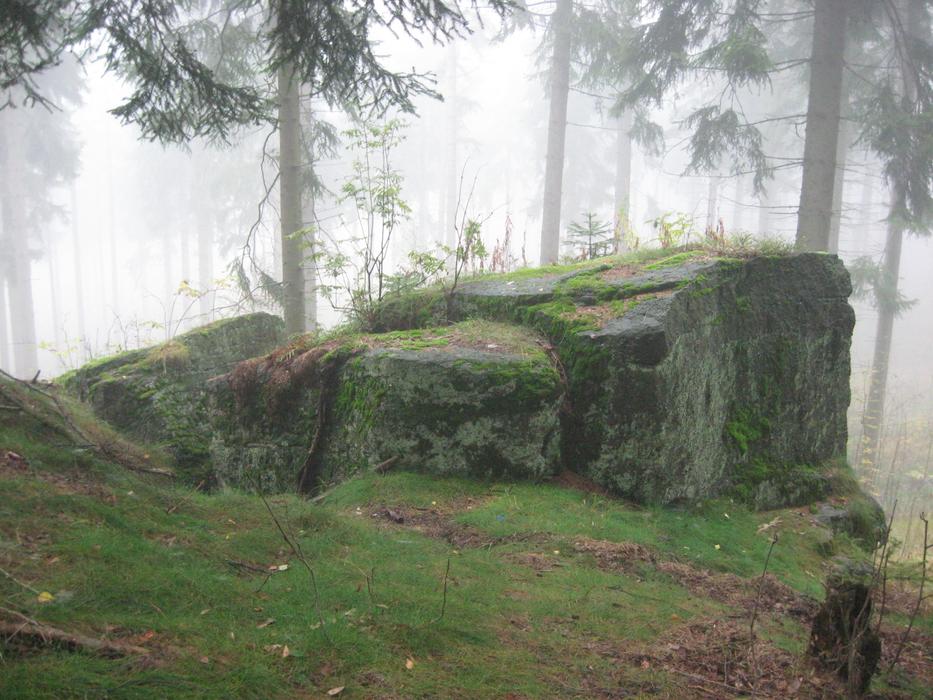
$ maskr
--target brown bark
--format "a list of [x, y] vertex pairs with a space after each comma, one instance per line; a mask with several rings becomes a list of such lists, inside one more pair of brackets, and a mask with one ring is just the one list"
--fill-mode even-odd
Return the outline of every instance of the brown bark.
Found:
[[31, 277], [32, 265], [28, 242], [28, 223], [26, 219], [23, 174], [25, 167], [25, 126], [22, 121], [24, 110], [6, 110], [0, 134], [5, 146], [0, 150], [3, 160], [0, 170], [0, 206], [2, 210], [2, 232], [0, 236], [0, 248], [3, 252], [0, 264], [4, 265], [3, 275], [6, 280], [14, 374], [22, 378], [31, 378], [37, 373], [38, 365], [36, 335]]
[[835, 171], [847, 22], [849, 0], [816, 0], [813, 38], [810, 62], [810, 79], [801, 189], [796, 244], [800, 250], [823, 251], [828, 250], [832, 216], [833, 187]]
[[557, 0], [556, 8], [551, 18], [551, 28], [554, 38], [550, 77], [550, 99], [541, 241], [541, 265], [557, 262], [559, 254], [561, 214], [562, 185], [570, 72], [571, 38], [571, 23], [573, 15], [573, 0]]
[[84, 299], [82, 255], [82, 248], [80, 242], [80, 235], [76, 186], [73, 181], [70, 188], [70, 222], [72, 231], [73, 259], [75, 285], [74, 294], [78, 331], [79, 351], [75, 362], [82, 363], [87, 359], [86, 346], [86, 331]]
[[12, 639], [21, 638], [29, 643], [44, 645], [58, 644], [64, 646], [88, 651], [105, 656], [117, 657], [135, 654], [144, 655], [150, 653], [146, 649], [138, 646], [105, 640], [68, 632], [27, 619], [19, 622], [10, 622], [0, 621], [0, 636], [7, 637]]
[[[622, 114], [617, 122], [617, 139], [614, 202], [615, 208], [615, 229], [620, 236], [631, 220], [630, 211], [631, 168], [632, 140], [631, 132], [632, 124], [632, 115], [630, 111]], [[617, 253], [621, 250], [623, 241], [616, 241]]]
[[305, 317], [304, 308], [304, 276], [302, 268], [303, 252], [300, 237], [294, 234], [303, 228], [301, 201], [300, 162], [300, 134], [299, 83], [293, 67], [286, 63], [278, 69], [279, 129], [280, 232], [282, 257], [282, 299], [286, 333], [290, 336], [304, 332]]
[[[880, 466], [878, 459], [884, 416], [884, 407], [893, 335], [894, 322], [897, 315], [897, 304], [900, 262], [905, 228], [895, 216], [889, 220], [883, 263], [883, 283], [886, 287], [879, 299], [877, 325], [868, 395], [863, 416], [863, 425], [860, 467], [867, 470], [876, 469]], [[929, 27], [924, 26], [925, 9], [923, 0], [907, 0], [901, 5], [907, 8], [897, 10], [901, 15], [904, 26], [921, 36], [929, 36]], [[898, 172], [892, 179], [892, 211], [902, 210], [907, 194], [907, 184], [904, 173]], [[913, 99], [917, 91], [907, 65], [901, 65], [903, 88], [908, 99]]]

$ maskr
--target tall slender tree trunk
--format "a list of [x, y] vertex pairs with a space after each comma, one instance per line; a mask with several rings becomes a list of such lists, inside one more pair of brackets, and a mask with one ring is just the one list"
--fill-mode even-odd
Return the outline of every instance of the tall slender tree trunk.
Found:
[[841, 223], [844, 205], [843, 198], [845, 182], [845, 173], [850, 136], [848, 122], [840, 121], [838, 134], [832, 197], [832, 214], [827, 252], [839, 254]]
[[[317, 330], [318, 326], [317, 299], [317, 266], [314, 258], [309, 254], [305, 258], [303, 269], [305, 292], [304, 315], [305, 313], [304, 328], [305, 332], [313, 332]], [[314, 250], [316, 241], [312, 231], [305, 237], [309, 253]]]
[[863, 177], [859, 208], [861, 214], [857, 234], [856, 243], [854, 247], [859, 254], [865, 254], [870, 231], [874, 222], [872, 217], [874, 188], [873, 184], [874, 175], [872, 171], [870, 160], [866, 158], [864, 175]]
[[772, 232], [771, 215], [771, 198], [768, 190], [762, 190], [758, 195], [758, 207], [757, 230], [758, 236], [762, 238], [770, 236]]
[[72, 181], [70, 189], [70, 220], [72, 232], [74, 283], [75, 283], [74, 296], [78, 330], [78, 362], [83, 363], [87, 358], [87, 345], [84, 300], [82, 253], [82, 248], [80, 242], [80, 235], [77, 190], [76, 182]]
[[286, 334], [291, 335], [303, 333], [305, 322], [304, 297], [304, 274], [302, 269], [303, 249], [300, 237], [294, 234], [303, 228], [301, 204], [301, 180], [300, 176], [301, 160], [299, 82], [292, 65], [285, 63], [278, 69], [279, 173], [280, 203], [280, 233], [282, 257], [282, 298]]
[[198, 266], [198, 288], [201, 295], [199, 299], [199, 312], [202, 324], [212, 320], [213, 302], [213, 230], [211, 213], [202, 197], [195, 203], [195, 207]]
[[796, 246], [801, 250], [822, 251], [828, 250], [833, 206], [833, 189], [843, 77], [844, 58], [849, 0], [815, 0], [815, 15], [810, 65], [810, 78], [802, 179], [796, 238]]
[[2, 210], [2, 237], [0, 241], [7, 285], [14, 373], [21, 378], [31, 378], [38, 370], [37, 348], [31, 275], [32, 265], [29, 252], [26, 214], [24, 209], [26, 193], [22, 184], [22, 173], [26, 160], [21, 115], [16, 113], [24, 110], [8, 110], [2, 128], [2, 137], [5, 143], [2, 152], [3, 159], [0, 182], [0, 206]]
[[[317, 250], [316, 222], [314, 193], [313, 188], [306, 187], [302, 193], [302, 212], [308, 212], [309, 220], [313, 224], [306, 228], [301, 238], [302, 254], [302, 271], [304, 286], [304, 332], [314, 332], [318, 329], [317, 300], [317, 263], [315, 255]], [[314, 115], [309, 105], [302, 116], [308, 125], [309, 134], [313, 129]], [[305, 156], [310, 175], [314, 175], [315, 153], [309, 151]]]
[[118, 263], [118, 240], [116, 231], [115, 204], [116, 199], [115, 194], [113, 178], [112, 152], [108, 146], [107, 156], [108, 178], [108, 193], [109, 261], [110, 301], [114, 315], [119, 316], [121, 299], [120, 295]]
[[718, 228], [718, 194], [720, 178], [715, 174], [708, 177], [707, 204], [707, 210], [706, 225], [707, 231], [715, 232]]
[[570, 72], [571, 42], [571, 25], [573, 14], [573, 0], [557, 0], [556, 8], [551, 18], [551, 28], [554, 39], [550, 76], [550, 96], [541, 240], [541, 264], [549, 264], [557, 262], [559, 254], [560, 237], [562, 185]]
[[61, 298], [59, 280], [56, 261], [55, 248], [47, 241], [44, 246], [45, 248], [45, 255], [48, 266], [51, 315], [53, 329], [54, 345], [55, 349], [60, 352], [64, 349], [63, 339], [61, 309]]
[[[179, 226], [180, 244], [181, 270], [182, 279], [190, 284], [192, 280], [191, 275], [191, 251], [189, 230], [187, 226]], [[190, 226], [190, 218], [186, 216], [186, 223]]]
[[[900, 262], [905, 228], [899, 217], [891, 216], [889, 220], [883, 263], [882, 292], [879, 296], [877, 325], [868, 395], [864, 412], [860, 467], [870, 470], [880, 467], [878, 456], [880, 449], [894, 322], [896, 318]], [[929, 29], [925, 21], [926, 13], [925, 0], [904, 0], [896, 11], [900, 16], [900, 20], [908, 31], [925, 38], [929, 38]], [[903, 209], [907, 194], [906, 174], [899, 171], [893, 176], [892, 189], [892, 212]], [[908, 100], [915, 100], [917, 87], [913, 81], [911, 72], [904, 63], [900, 66], [904, 93]]]
[[[896, 308], [894, 302], [896, 298], [904, 230], [895, 222], [890, 222], [887, 234], [883, 265], [883, 283], [886, 288], [880, 297], [871, 373], [869, 379], [869, 388], [862, 420], [862, 443], [860, 453], [860, 473], [870, 473], [879, 467], [877, 460], [884, 417], [884, 406]], [[903, 196], [904, 190], [897, 182], [894, 197]]]
[[631, 111], [626, 111], [617, 119], [615, 184], [614, 191], [614, 207], [615, 229], [617, 239], [615, 243], [616, 252], [622, 252], [624, 245], [623, 236], [629, 225], [631, 219], [630, 204], [632, 141], [631, 130], [633, 121]]
[[445, 231], [444, 240], [449, 247], [455, 248], [457, 244], [457, 205], [460, 194], [460, 185], [458, 175], [457, 150], [459, 117], [458, 113], [457, 96], [458, 59], [456, 42], [449, 47], [448, 62], [448, 72], [450, 79], [448, 93], [446, 97], [447, 137], [446, 169], [445, 180], [446, 184], [445, 193]]
[[13, 372], [10, 356], [10, 350], [8, 328], [6, 281], [3, 266], [0, 264], [0, 368], [8, 372]]
[[733, 207], [732, 208], [732, 229], [736, 231], [743, 231], [742, 226], [744, 222], [744, 209], [742, 200], [743, 194], [743, 175], [737, 175], [735, 179]]

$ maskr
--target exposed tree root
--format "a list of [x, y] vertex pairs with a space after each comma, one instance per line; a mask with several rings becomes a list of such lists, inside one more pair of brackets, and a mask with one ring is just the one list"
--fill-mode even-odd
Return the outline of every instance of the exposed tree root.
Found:
[[146, 649], [138, 646], [111, 641], [68, 632], [43, 624], [17, 613], [21, 620], [17, 622], [0, 621], [0, 636], [9, 640], [19, 640], [35, 646], [61, 645], [71, 649], [82, 650], [109, 657], [119, 657], [131, 655], [146, 655], [150, 652]]

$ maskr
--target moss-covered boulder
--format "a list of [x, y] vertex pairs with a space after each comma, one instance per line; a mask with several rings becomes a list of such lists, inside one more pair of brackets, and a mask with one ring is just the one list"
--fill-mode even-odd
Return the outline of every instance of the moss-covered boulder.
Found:
[[223, 483], [274, 490], [299, 488], [307, 491], [378, 464], [437, 473], [506, 478], [539, 478], [552, 474], [559, 466], [560, 409], [563, 391], [558, 373], [542, 347], [543, 341], [534, 332], [495, 323], [472, 321], [427, 331], [349, 337], [310, 347], [294, 346], [240, 365], [235, 371], [210, 383], [214, 421], [213, 462]]
[[849, 401], [849, 345], [855, 317], [846, 300], [850, 291], [847, 273], [838, 259], [820, 254], [716, 262], [670, 293], [655, 295], [592, 329], [579, 331], [566, 352], [574, 369], [571, 390], [580, 431], [565, 447], [596, 481], [640, 501], [694, 500], [729, 491], [760, 508], [807, 502], [823, 496], [830, 485], [821, 467], [845, 453], [846, 411]]
[[814, 501], [830, 489], [825, 466], [844, 454], [846, 435], [845, 413], [849, 402], [849, 346], [855, 317], [846, 300], [851, 290], [847, 273], [837, 257], [817, 254], [724, 258], [699, 249], [611, 260], [528, 278], [527, 274], [484, 279], [463, 285], [456, 293], [455, 308], [461, 316], [496, 318], [533, 327], [548, 337], [567, 377], [568, 410], [563, 417], [562, 459], [566, 467], [585, 474], [613, 491], [640, 501], [673, 502], [729, 493], [759, 508]]
[[849, 386], [849, 345], [855, 316], [847, 302], [851, 284], [837, 257], [813, 254], [727, 258], [701, 249], [651, 252], [579, 265], [473, 279], [453, 292], [434, 289], [387, 300], [376, 316], [375, 326], [387, 332], [280, 350], [266, 358], [243, 364], [213, 387], [214, 465], [228, 482], [244, 483], [246, 474], [259, 474], [277, 488], [330, 481], [355, 469], [393, 458], [398, 468], [518, 477], [541, 477], [561, 467], [582, 473], [616, 493], [643, 502], [667, 503], [730, 494], [759, 508], [809, 502], [824, 496], [832, 486], [825, 467], [844, 454]]
[[89, 403], [97, 415], [125, 433], [143, 442], [165, 446], [176, 460], [178, 473], [187, 478], [199, 480], [213, 473], [208, 464], [210, 437], [208, 426], [204, 390], [210, 378], [228, 372], [244, 359], [267, 353], [284, 342], [284, 326], [280, 318], [264, 313], [255, 313], [218, 321], [195, 329], [158, 346], [127, 352], [92, 362], [62, 377], [58, 382]]

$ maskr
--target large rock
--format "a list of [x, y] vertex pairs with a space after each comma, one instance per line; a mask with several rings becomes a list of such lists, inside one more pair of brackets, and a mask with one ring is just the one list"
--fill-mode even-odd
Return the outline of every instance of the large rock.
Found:
[[391, 460], [392, 467], [477, 477], [540, 478], [551, 474], [559, 467], [559, 414], [562, 391], [558, 374], [533, 334], [495, 324], [472, 322], [430, 332], [356, 338], [277, 353], [241, 365], [234, 372], [211, 383], [215, 428], [212, 452], [219, 478], [225, 483], [273, 490], [292, 489], [311, 490], [360, 470]]
[[176, 460], [178, 473], [184, 477], [197, 480], [209, 477], [212, 471], [208, 463], [210, 438], [204, 388], [211, 377], [226, 373], [245, 359], [267, 353], [284, 341], [284, 324], [279, 318], [266, 313], [255, 313], [218, 321], [195, 329], [158, 346], [127, 352], [92, 362], [62, 377], [59, 382], [89, 403], [97, 415], [125, 433], [143, 442], [165, 446]]
[[[327, 480], [393, 457], [398, 467], [478, 475], [541, 477], [561, 466], [586, 475], [613, 491], [638, 501], [666, 503], [729, 494], [759, 508], [809, 502], [824, 496], [830, 487], [825, 467], [844, 454], [849, 386], [849, 345], [855, 317], [847, 302], [850, 287], [847, 273], [837, 257], [817, 254], [724, 259], [697, 249], [533, 273], [488, 277], [461, 285], [452, 296], [435, 289], [387, 301], [375, 325], [383, 329], [420, 327], [445, 321], [466, 322], [441, 329], [381, 334], [325, 346], [283, 349], [266, 359], [244, 364], [214, 386], [214, 463], [225, 480], [243, 484], [259, 474], [277, 489]], [[462, 329], [488, 320], [479, 342]], [[523, 338], [511, 348], [497, 347], [497, 337]], [[559, 448], [553, 437], [559, 420]]]
[[761, 508], [807, 502], [825, 494], [828, 484], [819, 467], [844, 454], [846, 439], [846, 411], [849, 401], [849, 345], [855, 317], [847, 302], [849, 280], [838, 259], [816, 255], [804, 255], [787, 258], [758, 258], [743, 262], [721, 262], [669, 296], [651, 298], [595, 330], [581, 331], [570, 351], [571, 357], [590, 354], [605, 363], [594, 371], [578, 373], [572, 389], [581, 425], [588, 429], [580, 436], [578, 455], [594, 480], [638, 500], [663, 502], [708, 497], [728, 490]]
[[844, 454], [849, 393], [849, 346], [855, 317], [846, 300], [851, 290], [848, 275], [837, 257], [817, 254], [721, 260], [699, 251], [687, 251], [645, 265], [600, 266], [513, 284], [508, 280], [485, 280], [463, 286], [458, 295], [461, 314], [506, 318], [536, 327], [550, 337], [566, 371], [571, 412], [565, 417], [562, 445], [564, 463], [610, 489], [640, 502], [673, 502], [729, 493], [761, 509], [808, 502], [825, 495], [830, 485], [822, 467]]

